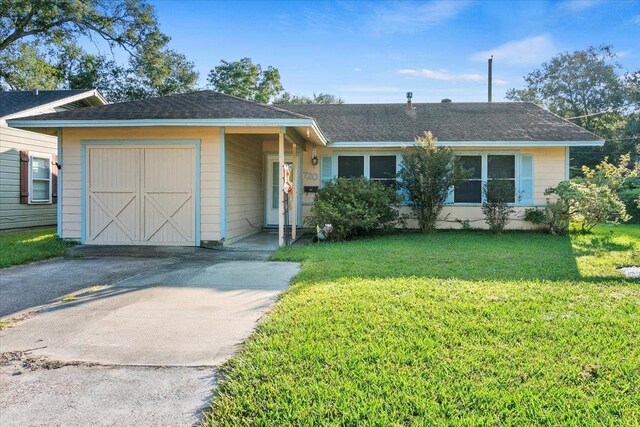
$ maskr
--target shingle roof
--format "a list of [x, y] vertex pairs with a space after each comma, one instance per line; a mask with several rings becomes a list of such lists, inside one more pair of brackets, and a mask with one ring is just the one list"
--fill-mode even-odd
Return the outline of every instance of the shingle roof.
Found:
[[378, 104], [288, 105], [283, 108], [315, 118], [326, 137], [331, 141], [408, 142], [429, 129], [440, 141], [601, 141], [598, 136], [532, 103], [501, 102], [487, 103], [457, 103], [436, 103], [414, 104], [415, 110], [406, 110], [404, 104]]
[[329, 141], [336, 142], [410, 142], [428, 129], [441, 141], [561, 141], [601, 142], [601, 138], [570, 122], [531, 103], [502, 102], [488, 103], [436, 103], [414, 104], [415, 109], [409, 110], [402, 104], [372, 104], [290, 105], [280, 107], [260, 104], [209, 90], [85, 108], [24, 118], [19, 121], [30, 120], [44, 121], [57, 120], [142, 120], [165, 119], [172, 120], [195, 119], [282, 119], [313, 118]]
[[80, 89], [78, 90], [40, 90], [37, 95], [32, 91], [0, 91], [0, 117], [6, 116], [43, 105], [62, 100], [69, 97], [83, 93], [92, 91], [92, 89]]
[[29, 117], [21, 119], [48, 120], [142, 120], [165, 119], [219, 119], [240, 118], [280, 119], [305, 118], [305, 116], [273, 106], [261, 104], [209, 90], [201, 91], [105, 105], [61, 112]]

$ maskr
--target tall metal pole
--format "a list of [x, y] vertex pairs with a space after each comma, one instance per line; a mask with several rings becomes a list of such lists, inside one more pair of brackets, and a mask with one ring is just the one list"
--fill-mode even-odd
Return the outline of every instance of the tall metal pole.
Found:
[[488, 102], [492, 102], [492, 71], [493, 55], [491, 55], [491, 56], [488, 60]]

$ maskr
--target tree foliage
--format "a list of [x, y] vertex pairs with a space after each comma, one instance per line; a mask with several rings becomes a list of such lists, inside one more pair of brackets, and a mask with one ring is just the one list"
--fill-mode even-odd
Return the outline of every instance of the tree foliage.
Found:
[[431, 232], [435, 227], [437, 219], [447, 199], [450, 189], [466, 178], [468, 172], [463, 169], [451, 147], [436, 146], [436, 141], [431, 132], [425, 132], [424, 136], [416, 138], [416, 147], [408, 147], [404, 149], [401, 168], [398, 174], [400, 186], [409, 199], [412, 210], [416, 217], [420, 229], [424, 232]]
[[609, 187], [612, 191], [616, 193], [620, 200], [624, 203], [629, 219], [637, 223], [640, 221], [640, 211], [637, 202], [640, 197], [640, 166], [637, 162], [632, 164], [629, 153], [620, 157], [617, 164], [612, 163], [606, 158], [593, 168], [583, 166], [582, 170], [583, 178], [579, 181], [585, 181], [596, 185]]
[[316, 95], [315, 92], [312, 97], [293, 95], [288, 92], [284, 92], [273, 101], [273, 104], [287, 105], [328, 104], [344, 104], [344, 100], [335, 95], [327, 93], [320, 93]]
[[254, 64], [250, 58], [245, 57], [237, 61], [230, 62], [223, 60], [209, 72], [207, 80], [210, 86], [217, 91], [245, 99], [262, 103], [268, 103], [271, 99], [279, 94], [283, 89], [281, 82], [279, 71], [275, 68], [270, 66], [263, 70], [260, 64]]
[[571, 53], [561, 53], [524, 77], [526, 85], [525, 89], [510, 89], [506, 96], [509, 100], [534, 102], [607, 140], [604, 148], [592, 148], [588, 147], [571, 149], [574, 163], [574, 171], [578, 171], [581, 165], [595, 166], [605, 155], [616, 157], [630, 151], [636, 152], [632, 140], [622, 140], [627, 122], [627, 115], [631, 92], [632, 80], [627, 81], [619, 75], [620, 65], [615, 62], [617, 56], [610, 45], [604, 45], [599, 47], [591, 47]]
[[[160, 31], [154, 7], [144, 0], [3, 0], [0, 4], [0, 87], [14, 89], [97, 88], [112, 102], [191, 91], [195, 89], [198, 76], [193, 63], [189, 62], [184, 55], [167, 48], [169, 37]], [[128, 65], [121, 65], [101, 54], [91, 54], [79, 47], [82, 39], [96, 40], [98, 38], [105, 40], [111, 49], [120, 48], [129, 54]]]

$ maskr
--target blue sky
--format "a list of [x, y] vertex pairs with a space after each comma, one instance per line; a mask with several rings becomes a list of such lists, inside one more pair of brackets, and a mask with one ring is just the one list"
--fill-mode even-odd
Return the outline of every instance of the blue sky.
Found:
[[502, 100], [507, 89], [524, 86], [522, 76], [559, 52], [586, 48], [590, 45], [613, 44], [624, 71], [640, 70], [640, 2], [588, 0], [568, 1], [466, 1], [386, 2], [206, 1], [181, 1], [154, 0], [162, 30], [172, 37], [171, 46], [184, 54], [195, 63], [201, 74], [201, 84], [205, 85], [207, 72], [222, 59], [230, 61], [248, 56], [264, 67], [271, 65], [279, 69], [285, 89], [298, 95], [326, 92], [336, 94], [349, 103], [404, 102], [406, 91], [414, 91], [414, 102], [437, 102], [446, 97], [456, 101], [486, 101], [487, 57], [494, 54], [494, 101]]

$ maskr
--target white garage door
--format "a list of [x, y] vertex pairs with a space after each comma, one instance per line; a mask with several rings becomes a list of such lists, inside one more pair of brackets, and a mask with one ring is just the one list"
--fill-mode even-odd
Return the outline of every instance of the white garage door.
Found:
[[88, 145], [86, 156], [86, 244], [195, 245], [195, 148], [191, 146], [106, 146]]

